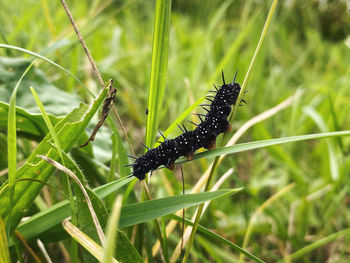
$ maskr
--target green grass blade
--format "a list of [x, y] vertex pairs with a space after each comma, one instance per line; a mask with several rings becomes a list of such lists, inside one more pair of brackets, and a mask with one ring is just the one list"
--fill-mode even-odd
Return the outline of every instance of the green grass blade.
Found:
[[[340, 175], [339, 172], [339, 164], [337, 158], [335, 146], [333, 141], [328, 139], [326, 140], [328, 151], [329, 159], [330, 173], [332, 180], [338, 181]], [[309, 106], [305, 106], [307, 107], [304, 107], [304, 111], [317, 125], [322, 132], [326, 132], [329, 130], [322, 116], [313, 108]]]
[[257, 57], [260, 51], [269, 27], [274, 13], [278, 2], [278, 0], [273, 0], [273, 2], [271, 6], [266, 20], [257, 46], [254, 53], [253, 57], [251, 61], [247, 72], [244, 79], [243, 83], [241, 87], [241, 90], [237, 99], [237, 103], [238, 102], [234, 108], [231, 116], [234, 118], [236, 114], [238, 107], [239, 104], [246, 89], [247, 82], [251, 73]]
[[111, 263], [114, 256], [114, 253], [117, 241], [117, 234], [116, 230], [118, 227], [119, 220], [122, 203], [122, 199], [123, 199], [122, 195], [118, 195], [114, 203], [113, 208], [111, 212], [110, 217], [107, 224], [106, 233], [106, 241], [104, 249], [103, 258], [102, 262], [105, 263]]
[[[70, 222], [68, 220], [64, 220], [62, 223], [63, 228], [66, 230], [69, 235], [73, 238], [82, 246], [92, 255], [93, 255], [100, 263], [103, 257], [103, 248], [99, 245], [87, 235], [86, 234], [76, 227]], [[117, 263], [118, 261], [114, 259], [112, 259], [112, 263]]]
[[157, 131], [165, 93], [166, 78], [167, 74], [168, 58], [169, 34], [170, 28], [171, 6], [171, 0], [165, 0], [163, 1], [156, 1], [155, 21], [154, 26], [153, 41], [152, 60], [149, 91], [148, 98], [148, 110], [149, 112], [147, 120], [146, 137], [146, 145], [149, 146], [153, 145], [153, 144]]
[[45, 110], [43, 105], [40, 100], [38, 95], [33, 87], [30, 87], [30, 91], [31, 91], [34, 98], [38, 106], [43, 118], [50, 133], [52, 137], [57, 148], [58, 153], [64, 165], [64, 159], [62, 153], [62, 149], [56, 132]]
[[349, 236], [350, 234], [350, 228], [347, 228], [332, 234], [314, 242], [309, 245], [306, 246], [299, 250], [298, 250], [279, 261], [277, 262], [291, 262], [299, 258], [303, 258], [306, 254], [314, 250], [331, 242], [342, 236]]
[[[239, 144], [227, 147], [220, 148], [195, 154], [193, 159], [195, 160], [205, 158], [211, 158], [216, 157], [221, 155], [230, 154], [247, 151], [276, 145], [279, 145], [287, 143], [303, 141], [309, 140], [329, 138], [335, 137], [346, 136], [350, 136], [350, 131], [339, 131], [341, 132], [336, 132], [320, 133], [304, 135], [287, 137], [275, 139], [258, 141]], [[176, 164], [187, 162], [186, 158], [183, 157], [177, 160]]]
[[1, 250], [0, 257], [0, 262], [3, 263], [9, 263], [11, 262], [8, 247], [8, 243], [6, 231], [3, 219], [0, 216], [0, 252]]
[[9, 212], [8, 216], [9, 220], [7, 222], [8, 234], [8, 238], [10, 235], [11, 224], [13, 201], [13, 195], [15, 190], [15, 186], [17, 163], [17, 149], [16, 114], [16, 97], [19, 86], [23, 79], [25, 75], [26, 75], [33, 65], [34, 60], [26, 69], [17, 83], [11, 96], [9, 105], [8, 116], [8, 128], [7, 132], [8, 136], [7, 135], [8, 151], [8, 161], [9, 195]]
[[[246, 250], [219, 235], [208, 229], [200, 225], [198, 225], [198, 232], [199, 232], [208, 237], [212, 238], [219, 243], [222, 243], [243, 254], [247, 257], [255, 261], [260, 263], [264, 263], [264, 261], [260, 259]], [[168, 218], [176, 220], [179, 222], [182, 222], [182, 217], [180, 217], [174, 214], [167, 216]], [[193, 226], [193, 222], [185, 218], [185, 222], [187, 226], [188, 225]]]
[[151, 220], [159, 217], [164, 216], [184, 208], [195, 206], [210, 200], [227, 196], [231, 195], [240, 191], [243, 188], [237, 188], [239, 189], [221, 190], [212, 192], [208, 192], [193, 194], [188, 194], [163, 198], [130, 205], [127, 205], [122, 208], [122, 214], [120, 220], [120, 227], [122, 228], [130, 226]]

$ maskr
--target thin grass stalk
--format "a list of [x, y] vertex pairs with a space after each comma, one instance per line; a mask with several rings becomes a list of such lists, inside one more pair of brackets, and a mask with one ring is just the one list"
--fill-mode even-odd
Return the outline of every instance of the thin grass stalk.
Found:
[[[152, 58], [149, 90], [148, 99], [148, 106], [149, 112], [147, 120], [146, 133], [146, 146], [152, 146], [156, 134], [165, 93], [165, 89], [168, 63], [168, 52], [170, 28], [171, 8], [171, 0], [157, 0], [156, 4], [154, 26], [153, 39]], [[162, 246], [164, 252], [165, 250], [163, 240], [161, 233], [161, 228], [157, 220], [153, 220], [153, 222], [156, 234]], [[143, 180], [142, 184], [143, 188], [142, 200], [146, 197], [151, 201], [151, 197], [146, 183]]]
[[164, 99], [168, 62], [168, 52], [170, 28], [171, 6], [171, 0], [157, 0], [156, 3], [155, 17], [153, 39], [152, 60], [151, 67], [150, 82], [148, 98], [148, 108], [149, 112], [147, 120], [146, 133], [146, 145], [150, 147], [152, 145], [155, 138], [158, 127], [161, 112]]
[[[236, 113], [242, 97], [244, 93], [248, 79], [251, 73], [252, 68], [255, 62], [257, 55], [258, 55], [270, 24], [273, 15], [277, 4], [279, 0], [274, 0], [272, 4], [268, 15], [263, 29], [256, 49], [255, 51], [249, 67], [242, 85], [240, 93], [237, 99], [236, 105], [235, 105], [232, 113], [230, 117], [230, 120], [235, 117]], [[199, 222], [204, 205], [200, 205], [197, 210], [196, 215], [196, 219], [195, 219], [191, 234], [186, 250], [183, 261], [183, 263], [187, 262], [190, 251], [192, 247], [195, 235]], [[208, 190], [210, 186], [214, 176], [213, 176], [217, 165], [219, 161], [219, 157], [216, 157], [213, 163], [207, 183], [205, 187], [204, 192]], [[221, 143], [224, 141], [222, 139]], [[225, 138], [225, 134], [224, 136], [223, 138]]]

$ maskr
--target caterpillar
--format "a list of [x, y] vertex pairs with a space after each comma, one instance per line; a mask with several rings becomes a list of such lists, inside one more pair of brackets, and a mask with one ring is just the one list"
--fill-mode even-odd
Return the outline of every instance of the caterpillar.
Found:
[[[174, 169], [175, 161], [182, 156], [186, 156], [188, 160], [191, 160], [196, 150], [203, 147], [209, 150], [215, 148], [216, 141], [216, 137], [220, 134], [231, 129], [231, 127], [227, 119], [231, 112], [232, 106], [236, 104], [236, 101], [240, 92], [241, 88], [239, 84], [235, 82], [237, 73], [237, 71], [232, 82], [227, 84], [225, 82], [224, 74], [222, 71], [222, 78], [223, 84], [218, 86], [214, 85], [215, 90], [209, 91], [215, 94], [215, 96], [209, 95], [205, 98], [212, 103], [201, 105], [207, 112], [207, 114], [196, 114], [202, 123], [198, 124], [189, 121], [197, 127], [193, 130], [189, 132], [183, 124], [183, 129], [178, 125], [183, 134], [173, 139], [166, 139], [162, 133], [160, 133], [164, 140], [158, 147], [151, 149], [144, 145], [148, 150], [145, 154], [139, 157], [129, 156], [134, 158], [135, 162], [128, 165], [134, 169], [130, 176], [135, 176], [140, 180], [144, 180], [147, 173], [156, 169], [160, 166], [163, 165], [170, 169]], [[241, 102], [247, 103], [242, 98]], [[210, 107], [208, 109], [204, 107]]]

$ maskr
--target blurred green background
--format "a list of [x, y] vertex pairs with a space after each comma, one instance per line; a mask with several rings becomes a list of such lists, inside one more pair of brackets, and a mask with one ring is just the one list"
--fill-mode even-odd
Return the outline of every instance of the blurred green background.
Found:
[[[274, 262], [306, 246], [349, 227], [350, 219], [349, 199], [350, 181], [349, 138], [302, 142], [256, 150], [228, 156], [216, 172], [221, 175], [233, 166], [236, 172], [224, 183], [223, 188], [245, 187], [242, 193], [212, 204], [201, 224], [241, 246], [249, 221], [258, 208], [273, 195], [291, 183], [295, 183], [294, 187], [271, 205], [255, 219], [248, 249], [260, 258], [270, 262]], [[251, 118], [273, 107], [299, 91], [303, 94], [293, 105], [249, 129], [237, 143], [329, 131], [348, 130], [350, 123], [350, 5], [344, 1], [279, 1], [271, 24], [247, 85], [248, 92], [243, 96], [248, 105], [240, 107], [232, 124], [234, 132]], [[272, 1], [190, 1], [181, 0], [172, 2], [172, 12], [166, 93], [159, 130], [164, 130], [195, 101], [206, 94], [214, 82], [221, 84], [221, 69], [225, 72], [226, 79], [231, 80], [238, 69], [237, 81], [241, 84], [249, 66]], [[108, 1], [70, 1], [68, 5], [105, 81], [112, 77], [118, 90], [115, 104], [136, 152], [141, 155], [145, 132], [147, 100], [150, 74], [155, 3], [151, 1]], [[44, 55], [71, 72], [97, 94], [100, 88], [79, 42], [59, 1], [42, 1], [5, 0], [1, 2], [0, 21], [0, 43], [24, 48]], [[37, 90], [47, 111], [57, 116], [67, 114], [82, 101], [90, 103], [93, 99], [76, 81], [47, 63], [40, 61], [28, 75], [19, 90], [17, 104], [32, 112], [39, 112], [28, 88], [32, 84]], [[0, 101], [8, 102], [17, 81], [33, 57], [11, 49], [0, 48]], [[293, 262], [348, 262], [350, 257], [349, 236], [342, 235], [310, 250]], [[230, 262], [238, 257], [236, 252], [212, 244], [210, 240], [199, 237], [195, 245], [196, 252], [192, 258], [198, 262]], [[181, 181], [163, 169], [151, 178], [151, 191], [155, 198], [181, 192]], [[94, 144], [94, 158], [101, 163], [109, 164], [111, 153], [110, 130], [105, 126]], [[184, 164], [185, 189], [190, 189], [209, 165], [211, 159]], [[7, 166], [6, 124], [2, 123], [0, 137], [0, 168], [2, 172]], [[18, 151], [18, 161], [24, 161], [36, 145], [30, 139], [22, 139]], [[89, 179], [96, 185], [102, 182]]]

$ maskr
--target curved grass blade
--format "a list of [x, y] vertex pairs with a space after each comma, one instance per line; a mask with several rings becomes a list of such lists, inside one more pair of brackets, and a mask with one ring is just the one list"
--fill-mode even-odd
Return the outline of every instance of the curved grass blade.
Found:
[[43, 60], [51, 64], [61, 70], [74, 79], [91, 95], [94, 97], [96, 97], [95, 96], [84, 83], [67, 70], [61, 66], [49, 59], [39, 54], [29, 50], [11, 45], [4, 44], [0, 44], [0, 48], [5, 48], [19, 51], [23, 53], [28, 54], [35, 57]]
[[[205, 158], [211, 158], [223, 155], [230, 154], [247, 151], [266, 147], [288, 143], [302, 141], [327, 138], [345, 136], [350, 136], [350, 131], [339, 131], [341, 132], [336, 132], [320, 133], [295, 136], [266, 140], [244, 143], [235, 145], [227, 147], [220, 148], [195, 154], [193, 159], [195, 160]], [[187, 162], [186, 158], [182, 157], [176, 161], [177, 164]]]
[[29, 71], [33, 65], [34, 60], [26, 69], [17, 83], [14, 89], [10, 99], [8, 114], [8, 128], [7, 132], [8, 156], [8, 172], [9, 192], [8, 190], [9, 196], [9, 203], [7, 204], [9, 208], [7, 226], [7, 233], [8, 239], [10, 236], [12, 219], [12, 214], [13, 200], [15, 188], [16, 175], [17, 163], [17, 142], [16, 119], [16, 97], [19, 86], [22, 81], [24, 77]]
[[279, 261], [277, 262], [291, 262], [298, 258], [302, 258], [308, 253], [312, 251], [333, 241], [342, 236], [349, 236], [350, 234], [350, 228], [347, 228], [327, 236], [308, 245], [298, 250]]

